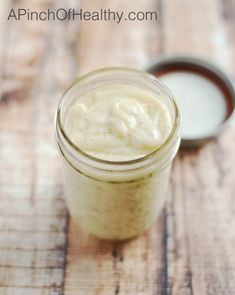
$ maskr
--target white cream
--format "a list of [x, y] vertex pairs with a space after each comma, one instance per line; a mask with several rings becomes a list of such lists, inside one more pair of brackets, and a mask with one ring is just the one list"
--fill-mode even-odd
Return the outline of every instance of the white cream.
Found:
[[135, 86], [118, 84], [112, 85], [104, 86], [78, 98], [68, 111], [65, 122], [65, 129], [68, 135], [75, 145], [87, 153], [97, 158], [115, 161], [125, 161], [139, 158], [152, 152], [160, 146], [167, 138], [171, 130], [172, 125], [171, 118], [167, 109], [162, 101], [149, 92]]
[[[73, 89], [73, 103], [64, 112], [64, 126], [66, 134], [75, 145], [85, 152], [98, 158], [113, 161], [108, 164], [90, 158], [72, 148], [67, 149], [67, 142], [59, 141], [59, 146], [64, 160], [65, 194], [70, 213], [76, 223], [86, 231], [104, 239], [121, 240], [133, 237], [150, 227], [160, 213], [165, 203], [172, 161], [178, 149], [180, 140], [178, 129], [179, 123], [174, 112], [167, 93], [159, 85], [154, 85], [154, 96], [150, 91], [144, 90], [139, 87], [123, 84], [110, 84], [100, 87], [91, 84], [86, 89], [81, 95], [80, 89]], [[125, 161], [139, 158], [154, 151], [165, 142], [169, 136], [169, 140], [159, 152], [153, 154], [148, 158], [131, 163], [115, 163], [115, 161]], [[169, 135], [173, 127], [173, 123], [175, 128], [171, 138]], [[149, 88], [155, 82], [149, 81]]]

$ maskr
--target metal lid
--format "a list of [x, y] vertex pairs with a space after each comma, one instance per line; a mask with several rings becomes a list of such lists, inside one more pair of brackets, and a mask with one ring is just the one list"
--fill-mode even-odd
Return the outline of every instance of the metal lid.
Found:
[[228, 126], [234, 116], [235, 102], [235, 95], [234, 88], [230, 80], [225, 73], [212, 64], [204, 60], [189, 56], [177, 56], [175, 57], [163, 57], [160, 59], [147, 70], [149, 72], [161, 80], [172, 92], [181, 112], [182, 120], [182, 145], [189, 147], [198, 146], [222, 132]]

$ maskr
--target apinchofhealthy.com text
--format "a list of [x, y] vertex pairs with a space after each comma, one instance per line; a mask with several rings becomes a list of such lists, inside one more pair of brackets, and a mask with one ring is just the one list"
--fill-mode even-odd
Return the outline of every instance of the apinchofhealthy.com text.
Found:
[[118, 23], [122, 21], [157, 21], [157, 11], [149, 11], [145, 12], [141, 11], [132, 11], [126, 12], [114, 11], [110, 9], [102, 9], [95, 11], [85, 11], [82, 9], [72, 9], [74, 8], [67, 9], [61, 8], [54, 10], [48, 9], [44, 11], [39, 11], [22, 8], [17, 9], [10, 9], [7, 19], [8, 21], [12, 20], [17, 21], [25, 20], [30, 21], [73, 21], [77, 20], [82, 21], [110, 21]]

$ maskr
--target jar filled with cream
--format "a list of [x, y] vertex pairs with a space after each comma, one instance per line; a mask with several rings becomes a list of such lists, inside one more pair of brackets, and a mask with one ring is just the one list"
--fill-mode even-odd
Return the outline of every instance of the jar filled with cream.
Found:
[[142, 71], [125, 68], [108, 68], [95, 71], [80, 78], [66, 91], [58, 106], [56, 120], [56, 132], [58, 145], [63, 161], [63, 167], [65, 179], [65, 191], [66, 201], [71, 215], [74, 220], [81, 228], [98, 237], [113, 240], [122, 240], [136, 236], [151, 226], [163, 208], [166, 200], [172, 162], [178, 150], [180, 142], [180, 123], [179, 112], [170, 92], [154, 77]]

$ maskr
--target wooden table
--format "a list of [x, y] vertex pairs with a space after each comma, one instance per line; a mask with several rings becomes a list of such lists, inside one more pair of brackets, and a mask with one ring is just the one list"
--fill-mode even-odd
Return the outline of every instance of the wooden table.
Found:
[[[172, 180], [172, 195], [162, 215], [148, 233], [126, 243], [108, 243], [92, 237], [87, 237], [75, 227], [68, 215], [64, 204], [59, 157], [55, 147], [54, 132], [54, 112], [61, 94], [77, 75], [103, 66], [130, 66], [143, 68], [161, 53], [189, 52], [215, 61], [235, 79], [235, 0], [207, 0], [99, 0], [95, 1], [35, 0], [1, 1], [0, 7], [1, 15], [0, 34], [3, 39], [0, 49], [1, 90], [0, 111], [0, 295], [91, 295], [145, 295], [150, 294], [195, 295], [231, 295], [235, 293], [235, 126], [202, 148], [190, 151], [180, 151], [174, 164]], [[32, 9], [81, 7], [85, 10], [98, 10], [102, 8], [124, 11], [138, 10], [143, 11], [158, 10], [158, 21], [143, 21], [115, 23], [107, 22], [63, 22], [3, 21], [10, 8], [17, 6]]]

